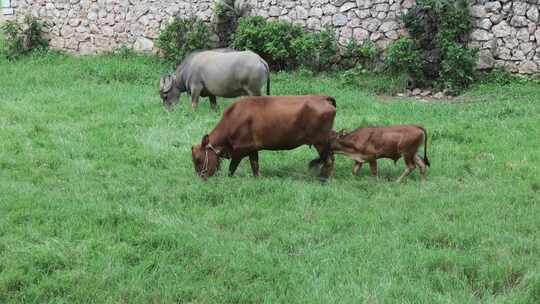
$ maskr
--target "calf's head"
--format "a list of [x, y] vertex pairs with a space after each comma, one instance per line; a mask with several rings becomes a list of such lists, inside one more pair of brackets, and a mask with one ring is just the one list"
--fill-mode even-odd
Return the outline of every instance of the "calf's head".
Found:
[[348, 135], [350, 134], [345, 128], [338, 132], [332, 131], [331, 131], [330, 135], [330, 139], [332, 150], [339, 152], [339, 151], [343, 151], [348, 149], [352, 146], [354, 146], [354, 143], [349, 140]]
[[216, 150], [209, 142], [209, 136], [205, 135], [199, 145], [192, 146], [192, 159], [194, 166], [195, 171], [200, 178], [206, 179], [214, 175], [218, 171], [220, 163], [220, 159], [218, 155], [219, 151]]
[[178, 101], [181, 93], [176, 84], [176, 79], [175, 75], [166, 75], [160, 78], [160, 96], [162, 100], [164, 106], [170, 111], [174, 108], [173, 107]]

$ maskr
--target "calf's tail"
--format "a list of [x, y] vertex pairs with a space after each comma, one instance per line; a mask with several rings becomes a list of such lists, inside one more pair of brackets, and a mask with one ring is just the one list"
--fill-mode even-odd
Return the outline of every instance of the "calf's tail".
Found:
[[429, 168], [430, 164], [427, 154], [428, 145], [427, 147], [428, 141], [428, 136], [427, 132], [425, 128], [420, 128], [423, 130], [424, 134], [424, 155], [423, 159], [425, 164], [426, 164]]

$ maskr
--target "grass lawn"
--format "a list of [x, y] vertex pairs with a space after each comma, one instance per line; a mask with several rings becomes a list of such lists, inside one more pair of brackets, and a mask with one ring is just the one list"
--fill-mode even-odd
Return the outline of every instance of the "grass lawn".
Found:
[[314, 77], [302, 72], [273, 74], [273, 95], [320, 93], [336, 96], [338, 107], [335, 129], [352, 128], [367, 124], [422, 124], [428, 129], [431, 166], [427, 183], [421, 184], [417, 170], [403, 185], [392, 182], [403, 172], [404, 164], [382, 159], [379, 163], [380, 180], [372, 179], [366, 167], [357, 178], [351, 176], [352, 161], [337, 155], [334, 177], [324, 186], [306, 166], [317, 154], [307, 146], [288, 152], [265, 152], [260, 153], [261, 178], [252, 178], [248, 160], [243, 160], [235, 177], [227, 177], [227, 161], [218, 175], [205, 182], [194, 176], [190, 148], [215, 126], [229, 100], [219, 99], [220, 113], [213, 113], [206, 98], [193, 113], [185, 95], [176, 111], [168, 114], [162, 107], [157, 92], [159, 76], [168, 69], [152, 58], [93, 57], [79, 58], [53, 55], [10, 62], [0, 58], [0, 303], [449, 303], [540, 303], [540, 83], [529, 82], [479, 84], [452, 102], [421, 102], [411, 99], [393, 100], [376, 97], [371, 88], [385, 84], [379, 79], [362, 79], [359, 87], [344, 87], [332, 76]]

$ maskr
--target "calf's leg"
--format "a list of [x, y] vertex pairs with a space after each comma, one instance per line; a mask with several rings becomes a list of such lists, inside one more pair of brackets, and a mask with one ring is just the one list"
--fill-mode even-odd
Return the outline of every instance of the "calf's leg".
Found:
[[251, 166], [254, 177], [258, 177], [259, 175], [259, 169], [258, 156], [258, 152], [254, 152], [249, 155], [250, 161]]
[[414, 162], [414, 156], [406, 155], [405, 157], [404, 155], [404, 160], [407, 167], [403, 173], [397, 180], [396, 182], [400, 182], [405, 178], [411, 174], [416, 167], [415, 163]]
[[376, 159], [371, 161], [370, 162], [370, 167], [371, 173], [373, 177], [377, 177], [377, 161]]
[[421, 173], [421, 177], [422, 181], [426, 181], [427, 179], [426, 177], [427, 167], [425, 163], [422, 158], [421, 158], [416, 154], [414, 158], [415, 165], [416, 164], [419, 168]]

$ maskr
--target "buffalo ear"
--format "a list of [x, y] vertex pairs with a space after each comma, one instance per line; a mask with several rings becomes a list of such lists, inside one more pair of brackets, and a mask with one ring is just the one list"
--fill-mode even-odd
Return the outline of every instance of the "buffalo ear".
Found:
[[209, 136], [207, 133], [203, 138], [201, 142], [201, 147], [206, 147], [209, 143]]

